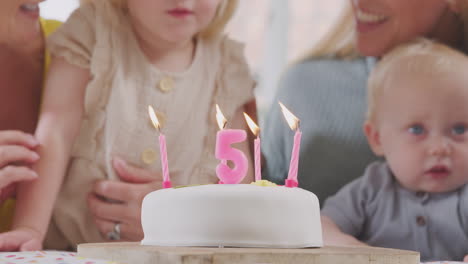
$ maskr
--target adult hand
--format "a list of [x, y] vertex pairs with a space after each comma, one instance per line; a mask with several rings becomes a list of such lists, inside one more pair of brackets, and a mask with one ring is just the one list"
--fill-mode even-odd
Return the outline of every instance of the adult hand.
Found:
[[162, 187], [162, 182], [160, 174], [136, 167], [129, 164], [119, 158], [114, 158], [113, 163], [114, 169], [123, 182], [106, 180], [97, 182], [94, 186], [93, 191], [88, 198], [88, 206], [94, 217], [97, 226], [103, 236], [109, 239], [106, 235], [115, 230], [115, 225], [119, 222], [120, 232], [120, 241], [138, 241], [143, 239], [143, 233], [141, 223], [141, 207], [144, 196], [149, 193]]
[[20, 131], [0, 131], [0, 202], [14, 195], [15, 189], [12, 184], [16, 182], [31, 180], [36, 179], [38, 176], [36, 172], [29, 166], [39, 160], [39, 156], [34, 149], [38, 146], [38, 142], [32, 135], [24, 133]]

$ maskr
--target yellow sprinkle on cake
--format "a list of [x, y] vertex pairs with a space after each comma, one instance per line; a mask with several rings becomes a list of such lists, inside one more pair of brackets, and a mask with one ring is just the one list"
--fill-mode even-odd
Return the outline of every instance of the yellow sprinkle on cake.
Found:
[[250, 184], [254, 185], [266, 187], [274, 187], [278, 185], [274, 183], [266, 180], [258, 180], [260, 181], [253, 182]]

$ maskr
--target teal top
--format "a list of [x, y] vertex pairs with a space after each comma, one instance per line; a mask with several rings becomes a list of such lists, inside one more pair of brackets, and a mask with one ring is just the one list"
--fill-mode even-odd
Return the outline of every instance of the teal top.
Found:
[[265, 156], [266, 160], [262, 177], [282, 185], [288, 173], [294, 134], [287, 124], [276, 102], [280, 101], [287, 107], [301, 120], [300, 127], [302, 134], [298, 175], [299, 186], [315, 193], [322, 204], [325, 198], [337, 192], [342, 186], [363, 174], [366, 166], [376, 159], [368, 146], [362, 127], [365, 119], [366, 103], [366, 85], [368, 76], [376, 60], [372, 58], [358, 58], [354, 60], [319, 59], [305, 61], [289, 68], [283, 76], [276, 96], [276, 100], [266, 117], [265, 124], [262, 130], [262, 152]]

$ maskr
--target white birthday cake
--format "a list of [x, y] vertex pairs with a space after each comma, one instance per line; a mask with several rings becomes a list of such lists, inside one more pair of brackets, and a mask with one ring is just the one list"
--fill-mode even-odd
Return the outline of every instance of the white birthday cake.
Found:
[[319, 204], [317, 197], [312, 193], [300, 188], [291, 188], [279, 186], [274, 187], [243, 184], [215, 184], [189, 187], [163, 189], [148, 194], [144, 199], [142, 207], [142, 223], [144, 234], [142, 245], [171, 246], [243, 247], [294, 248], [319, 247], [323, 246]]

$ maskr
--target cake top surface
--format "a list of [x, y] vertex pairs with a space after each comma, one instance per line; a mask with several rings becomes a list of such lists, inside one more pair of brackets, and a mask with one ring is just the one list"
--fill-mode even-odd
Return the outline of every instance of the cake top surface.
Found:
[[254, 200], [257, 199], [259, 200], [272, 199], [290, 200], [291, 202], [304, 200], [317, 200], [317, 197], [313, 193], [301, 188], [292, 188], [281, 186], [276, 186], [266, 185], [266, 187], [264, 182], [259, 185], [255, 184], [213, 184], [189, 186], [182, 186], [174, 188], [162, 189], [155, 191], [147, 195], [144, 199], [165, 199], [163, 198], [182, 200], [189, 199], [195, 197], [215, 200], [220, 198], [227, 199], [231, 198], [239, 201], [246, 199]]

